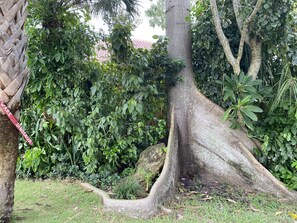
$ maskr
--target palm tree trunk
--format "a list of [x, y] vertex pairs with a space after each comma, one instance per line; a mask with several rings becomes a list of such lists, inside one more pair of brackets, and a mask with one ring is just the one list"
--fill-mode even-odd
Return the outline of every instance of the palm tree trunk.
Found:
[[[26, 38], [24, 32], [24, 25], [27, 13], [26, 8], [28, 4], [26, 0], [0, 0], [0, 84], [0, 99], [4, 102], [14, 115], [18, 118], [19, 114], [20, 100], [21, 97], [28, 78], [28, 70], [26, 64], [25, 50], [26, 46]], [[0, 109], [0, 222], [8, 221], [12, 212], [13, 207], [15, 172], [18, 150], [18, 132], [14, 126]]]
[[18, 155], [18, 131], [7, 117], [1, 114], [0, 119], [0, 222], [4, 222], [8, 220], [12, 212], [14, 201], [14, 191], [15, 173], [16, 163]]

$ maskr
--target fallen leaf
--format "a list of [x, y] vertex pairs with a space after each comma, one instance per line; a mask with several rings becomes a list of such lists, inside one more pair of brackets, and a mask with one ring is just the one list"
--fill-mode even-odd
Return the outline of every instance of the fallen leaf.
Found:
[[289, 212], [289, 214], [288, 212], [289, 216], [295, 220], [297, 220], [297, 214]]
[[225, 200], [230, 201], [228, 202], [232, 203], [236, 204], [237, 202], [232, 199], [229, 199], [229, 198]]
[[84, 192], [93, 192], [95, 190], [91, 189], [86, 189], [88, 190], [84, 190]]
[[184, 193], [186, 191], [182, 188], [180, 187], [178, 188], [180, 193]]
[[260, 210], [255, 208], [251, 205], [250, 204], [250, 209], [255, 212], [260, 212]]
[[285, 212], [280, 211], [278, 212], [277, 213], [276, 211], [275, 216], [278, 216], [284, 213]]
[[211, 196], [207, 196], [207, 197], [200, 199], [204, 201], [211, 200], [213, 198]]
[[163, 206], [160, 207], [162, 211], [168, 214], [174, 212], [172, 210]]

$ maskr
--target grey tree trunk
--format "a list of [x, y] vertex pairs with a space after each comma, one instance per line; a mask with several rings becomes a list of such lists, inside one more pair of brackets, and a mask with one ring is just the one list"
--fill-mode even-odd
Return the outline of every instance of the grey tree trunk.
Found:
[[190, 26], [186, 19], [189, 15], [189, 0], [166, 0], [166, 8], [167, 36], [169, 40], [168, 50], [172, 58], [182, 59], [187, 66], [178, 74], [182, 80], [174, 87], [170, 91], [170, 103], [174, 105], [175, 119], [179, 143], [178, 148], [181, 167], [181, 174], [185, 176], [196, 177], [202, 182], [210, 185], [213, 181], [231, 184], [250, 191], [259, 191], [276, 195], [281, 197], [296, 198], [296, 194], [287, 190], [285, 186], [271, 175], [253, 156], [251, 152], [253, 148], [257, 147], [254, 143], [246, 134], [243, 130], [234, 130], [229, 128], [230, 123], [224, 123], [220, 120], [223, 114], [223, 109], [216, 105], [201, 94], [194, 85], [192, 68], [191, 53], [191, 40], [189, 32]]
[[172, 0], [170, 1], [165, 1], [166, 17], [166, 35], [169, 39], [168, 50], [171, 57], [184, 61], [185, 67], [178, 75], [181, 80], [177, 85], [169, 90], [169, 99], [170, 107], [174, 105], [175, 117], [175, 123], [178, 127], [177, 130], [179, 137], [179, 152], [181, 168], [184, 169], [191, 163], [187, 162], [191, 155], [187, 149], [189, 147], [188, 122], [189, 113], [192, 108], [193, 93], [195, 88], [194, 83], [191, 56], [191, 47], [190, 24], [184, 19], [189, 15], [190, 1], [182, 1]]
[[[1, 0], [0, 3], [0, 59], [0, 98], [18, 119], [19, 113], [20, 99], [28, 78], [28, 70], [26, 64], [25, 52], [26, 44], [26, 37], [24, 33], [24, 26], [27, 14], [26, 8], [27, 4], [27, 0]], [[0, 108], [0, 222], [8, 221], [12, 213], [14, 201], [14, 191], [15, 173], [18, 150], [18, 131], [7, 117], [3, 113]]]

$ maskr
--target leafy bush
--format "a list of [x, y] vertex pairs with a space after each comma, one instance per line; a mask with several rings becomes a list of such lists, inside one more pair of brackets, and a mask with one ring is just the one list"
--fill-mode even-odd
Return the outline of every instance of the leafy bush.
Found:
[[[23, 99], [22, 122], [34, 140], [34, 148], [30, 148], [23, 142], [20, 147], [21, 156], [18, 163], [18, 175], [25, 177], [73, 177], [86, 180], [95, 185], [99, 185], [108, 188], [121, 178], [118, 172], [134, 165], [140, 152], [148, 146], [157, 143], [159, 139], [166, 137], [166, 79], [174, 79], [167, 76], [177, 72], [183, 65], [179, 62], [170, 60], [166, 52], [166, 41], [161, 40], [156, 43], [151, 51], [134, 49], [131, 45], [128, 60], [114, 62], [110, 61], [100, 63], [94, 59], [94, 46], [98, 41], [97, 34], [93, 32], [87, 24], [87, 12], [73, 8], [67, 4], [56, 5], [56, 1], [52, 0], [48, 1], [43, 0], [31, 4], [28, 32], [29, 38], [28, 63], [31, 69], [31, 77]], [[125, 29], [125, 26], [115, 26], [115, 28]], [[52, 17], [57, 20], [52, 23]]]
[[[297, 92], [296, 83], [297, 53], [295, 46], [297, 42], [296, 25], [297, 21], [296, 4], [293, 0], [283, 0], [279, 1], [266, 1], [257, 16], [256, 23], [252, 28], [252, 35], [258, 35], [263, 44], [262, 51], [262, 66], [256, 82], [241, 74], [239, 76], [231, 75], [233, 71], [226, 59], [212, 22], [212, 15], [208, 1], [198, 1], [192, 9], [191, 15], [193, 40], [193, 64], [198, 88], [213, 101], [226, 109], [223, 119], [229, 119], [232, 123], [232, 127], [237, 127], [244, 123], [249, 129], [249, 134], [263, 142], [263, 149], [256, 152], [257, 158], [277, 177], [291, 188], [296, 190], [297, 171], [296, 166], [297, 155], [296, 136], [296, 98]], [[240, 34], [236, 23], [231, 0], [217, 2], [220, 9], [220, 17], [222, 21], [222, 26], [234, 55], [238, 52]], [[243, 73], [247, 73], [250, 62], [250, 49], [245, 45], [240, 67]], [[246, 7], [241, 7], [241, 13], [249, 15], [254, 4], [245, 4], [250, 1], [241, 1]]]
[[272, 112], [270, 113], [268, 117], [264, 117], [260, 119], [259, 127], [255, 130], [254, 134], [259, 138], [263, 140], [262, 149], [257, 151], [258, 156], [261, 162], [271, 170], [273, 174], [287, 184], [289, 188], [297, 190], [297, 170], [296, 166], [297, 154], [297, 121], [296, 123], [297, 115], [297, 109], [296, 105], [290, 106], [288, 102], [286, 102]]

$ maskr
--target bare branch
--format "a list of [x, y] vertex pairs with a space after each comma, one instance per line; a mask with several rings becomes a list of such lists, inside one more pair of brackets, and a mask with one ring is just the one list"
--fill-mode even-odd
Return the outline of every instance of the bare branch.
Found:
[[262, 5], [263, 1], [264, 0], [258, 0], [254, 9], [252, 13], [245, 22], [248, 26], [253, 20], [256, 15], [260, 9]]
[[240, 70], [238, 72], [238, 69], [236, 67], [236, 60], [232, 52], [229, 42], [224, 33], [222, 28], [219, 16], [216, 0], [210, 0], [211, 11], [212, 11], [214, 23], [217, 35], [223, 48], [228, 61], [230, 63], [234, 70], [234, 72], [239, 74]]
[[[249, 33], [249, 29], [248, 29], [250, 25], [253, 21], [256, 15], [260, 9], [263, 3], [263, 0], [257, 0], [256, 4], [253, 11], [249, 17], [243, 22], [243, 20], [240, 15], [239, 8], [240, 10], [240, 0], [232, 0], [234, 12], [235, 12], [236, 20], [239, 29], [241, 33], [241, 37], [237, 57], [234, 56], [231, 49], [228, 39], [226, 37], [222, 28], [220, 19], [216, 0], [210, 0], [210, 4], [214, 22], [215, 27], [217, 35], [224, 50], [227, 60], [232, 67], [235, 74], [240, 74], [240, 62], [242, 58], [243, 54], [244, 43], [247, 43], [250, 47], [253, 54], [257, 55], [257, 59], [254, 60], [254, 65], [257, 64], [254, 68], [248, 70], [255, 79], [256, 75], [255, 72], [257, 71], [261, 62], [261, 60], [259, 64], [259, 58], [260, 58], [257, 54], [259, 53], [258, 49], [261, 48], [261, 44], [252, 44], [250, 38]], [[253, 64], [250, 65], [253, 66]]]
[[233, 5], [233, 9], [235, 14], [237, 24], [240, 31], [242, 30], [243, 25], [243, 21], [239, 14], [240, 14], [239, 12], [240, 4], [240, 0], [234, 0], [232, 1]]
[[245, 35], [241, 35], [241, 37], [239, 47], [238, 54], [236, 60], [236, 64], [239, 66], [241, 60], [243, 55], [243, 49], [245, 41]]

